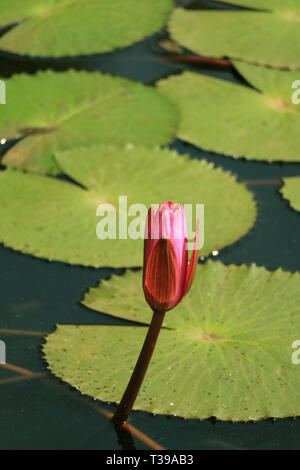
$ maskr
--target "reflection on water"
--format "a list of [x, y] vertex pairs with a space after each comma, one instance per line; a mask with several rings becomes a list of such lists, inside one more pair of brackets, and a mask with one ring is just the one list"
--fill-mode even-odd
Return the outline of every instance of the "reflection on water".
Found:
[[12, 305], [11, 309], [13, 313], [18, 313], [28, 311], [30, 310], [31, 311], [42, 309], [42, 305], [40, 301], [37, 301], [33, 300], [27, 302], [19, 303]]
[[119, 426], [117, 426], [115, 424], [114, 428], [116, 432], [118, 440], [119, 445], [122, 450], [136, 450], [136, 448], [133, 437], [130, 431], [129, 430]]

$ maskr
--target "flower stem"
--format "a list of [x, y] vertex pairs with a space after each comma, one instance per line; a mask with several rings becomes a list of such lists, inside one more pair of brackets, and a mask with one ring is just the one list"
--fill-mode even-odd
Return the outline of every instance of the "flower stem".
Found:
[[121, 401], [113, 418], [114, 425], [119, 426], [126, 422], [131, 411], [142, 384], [152, 357], [164, 318], [166, 312], [154, 312], [145, 340], [133, 373]]

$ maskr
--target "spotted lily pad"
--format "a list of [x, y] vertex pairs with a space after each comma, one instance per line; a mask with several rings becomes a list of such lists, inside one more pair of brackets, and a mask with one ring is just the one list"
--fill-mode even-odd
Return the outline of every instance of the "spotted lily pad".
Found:
[[289, 200], [290, 204], [295, 210], [300, 211], [300, 177], [290, 177], [288, 178], [284, 178], [284, 185], [281, 189], [280, 191], [285, 199]]
[[243, 85], [193, 72], [185, 72], [178, 76], [174, 76], [160, 81], [158, 87], [176, 106], [180, 116], [178, 135], [181, 139], [192, 143], [207, 150], [216, 152], [235, 157], [245, 157], [249, 159], [273, 161], [300, 161], [300, 106], [292, 103], [292, 96], [295, 91], [291, 86], [299, 77], [298, 72], [276, 70], [235, 61], [235, 66], [245, 79], [257, 89], [252, 89]]
[[161, 29], [173, 7], [173, 0], [125, 0], [115, 0], [112, 4], [111, 0], [82, 0], [78, 3], [71, 0], [27, 0], [23, 2], [19, 0], [1, 0], [0, 13], [0, 26], [17, 23], [17, 25], [0, 39], [0, 49], [14, 53], [34, 56], [53, 57], [90, 54], [111, 51], [117, 48], [127, 46]]
[[281, 68], [300, 69], [300, 59], [298, 51], [300, 46], [300, 0], [278, 1], [269, 0], [263, 1], [229, 1], [229, 3], [256, 9], [258, 10], [199, 10], [195, 11], [180, 9], [175, 9], [169, 23], [169, 28], [172, 38], [185, 47], [201, 55], [212, 56], [219, 58], [226, 57], [248, 61], [253, 63]]
[[[175, 310], [168, 313], [170, 329], [163, 328], [145, 381], [134, 408], [154, 413], [201, 419], [214, 416], [222, 420], [244, 421], [275, 417], [295, 416], [300, 414], [299, 392], [300, 378], [297, 368], [292, 361], [293, 350], [292, 345], [300, 328], [300, 276], [279, 270], [272, 272], [256, 266], [225, 266], [217, 262], [209, 262], [199, 267], [195, 282], [189, 294]], [[47, 336], [43, 350], [50, 369], [54, 374], [83, 393], [104, 401], [119, 402], [132, 372], [147, 331], [146, 326], [59, 325], [56, 332]], [[140, 272], [120, 279], [121, 290], [116, 279], [111, 290], [111, 310], [125, 318], [133, 318], [128, 314], [130, 301], [140, 307], [142, 294]], [[108, 299], [105, 286], [103, 305], [110, 312]], [[124, 296], [124, 285], [128, 281], [128, 300]], [[144, 306], [141, 310], [141, 321], [145, 321]], [[139, 286], [140, 294], [131, 296], [138, 290], [134, 283]], [[120, 293], [122, 299], [116, 300]]]
[[[151, 320], [152, 312], [149, 306], [145, 301], [142, 289], [142, 270], [137, 272], [126, 270], [122, 276], [113, 275], [109, 280], [102, 280], [96, 288], [91, 288], [85, 296], [81, 303], [85, 306], [93, 310], [104, 313], [127, 320], [148, 324]], [[170, 319], [172, 324], [173, 315], [166, 315], [164, 322], [164, 326], [169, 326]]]
[[[187, 155], [179, 157], [176, 152], [157, 148], [151, 150], [144, 148], [131, 146], [123, 149], [111, 146], [96, 146], [57, 153], [57, 161], [63, 172], [80, 185], [48, 177], [25, 173], [11, 169], [0, 173], [0, 241], [10, 247], [39, 257], [71, 263], [92, 266], [140, 266], [142, 262], [144, 227], [137, 227], [135, 231], [131, 225], [140, 216], [144, 224], [147, 213], [128, 213], [135, 208], [131, 204], [145, 204], [145, 210], [153, 204], [158, 204], [165, 200], [178, 201], [183, 204], [192, 204], [194, 219], [196, 214], [195, 204], [205, 204], [205, 239], [202, 254], [209, 253], [235, 241], [248, 232], [254, 223], [256, 215], [256, 208], [252, 195], [242, 183], [237, 183], [232, 175], [212, 166], [205, 161], [190, 160]], [[129, 238], [118, 230], [120, 225], [116, 222], [115, 238], [99, 239], [96, 235], [96, 228], [104, 219], [96, 214], [99, 204], [109, 204], [116, 209], [116, 218], [119, 218], [119, 196], [127, 196], [128, 224], [124, 223], [125, 230], [136, 232], [137, 239]], [[125, 204], [125, 200], [121, 199], [121, 204]], [[110, 206], [109, 213], [114, 214]], [[122, 209], [122, 215], [127, 212]]]
[[77, 72], [72, 70], [64, 73], [40, 72], [34, 77], [27, 75], [16, 75], [7, 81], [7, 104], [1, 107], [0, 124], [0, 139], [26, 136], [9, 151], [4, 159], [4, 164], [33, 172], [55, 174], [59, 169], [53, 158], [54, 152], [78, 146], [114, 142], [115, 146], [133, 143], [148, 146], [167, 144], [174, 135], [177, 122], [177, 116], [171, 103], [153, 88], [122, 78], [105, 75], [99, 73]]

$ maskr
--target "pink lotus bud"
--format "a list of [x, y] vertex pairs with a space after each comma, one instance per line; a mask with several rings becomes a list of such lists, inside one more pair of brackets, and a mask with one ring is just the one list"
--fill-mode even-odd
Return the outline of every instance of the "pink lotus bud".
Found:
[[172, 309], [179, 303], [189, 290], [192, 284], [196, 272], [198, 261], [198, 251], [197, 247], [198, 243], [198, 221], [196, 228], [196, 233], [194, 247], [190, 262], [188, 263], [187, 235], [185, 218], [183, 206], [169, 202], [165, 202], [161, 204], [156, 212], [154, 206], [149, 209], [145, 235], [144, 250], [144, 261], [143, 284], [145, 299], [153, 310], [159, 312], [164, 312]]

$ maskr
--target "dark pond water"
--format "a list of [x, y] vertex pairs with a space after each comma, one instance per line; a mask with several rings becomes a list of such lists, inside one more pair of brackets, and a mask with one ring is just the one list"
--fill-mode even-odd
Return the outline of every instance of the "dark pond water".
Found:
[[[1, 322], [0, 329], [21, 330], [40, 332], [37, 336], [29, 336], [0, 333], [0, 338], [7, 343], [7, 361], [19, 367], [46, 375], [39, 379], [1, 383], [5, 379], [16, 377], [16, 372], [0, 369], [0, 396], [1, 409], [0, 432], [0, 449], [120, 449], [121, 445], [109, 420], [100, 413], [98, 407], [111, 411], [115, 410], [112, 406], [84, 397], [46, 372], [40, 353], [40, 346], [43, 334], [54, 331], [56, 323], [96, 324], [103, 323], [126, 324], [125, 321], [108, 319], [108, 317], [85, 309], [77, 303], [87, 288], [98, 283], [99, 279], [105, 278], [113, 271], [106, 269], [90, 269], [56, 263], [51, 263], [18, 253], [0, 246], [0, 267], [1, 279], [0, 288]], [[255, 227], [242, 239], [233, 245], [224, 249], [215, 258], [226, 264], [254, 263], [273, 269], [279, 267], [292, 271], [300, 270], [300, 217], [281, 197], [278, 191], [283, 176], [300, 175], [300, 164], [271, 164], [234, 159], [203, 151], [176, 139], [170, 146], [181, 152], [189, 153], [192, 158], [204, 158], [236, 174], [238, 179], [250, 182], [249, 188], [254, 194], [258, 204], [259, 214]], [[196, 420], [185, 420], [175, 417], [155, 416], [142, 412], [133, 412], [129, 422], [167, 449], [300, 449], [300, 419], [267, 420], [255, 423], [237, 423], [221, 422], [211, 419], [200, 422]], [[0, 53], [0, 76], [7, 77], [24, 71], [30, 73], [50, 67], [56, 70], [63, 70], [73, 67], [79, 69], [96, 70], [126, 77], [152, 85], [159, 78], [188, 69], [211, 74], [231, 80], [241, 80], [232, 69], [207, 68], [174, 64], [163, 57], [155, 41], [166, 36], [165, 31], [127, 49], [113, 54], [97, 55], [69, 60], [26, 60]], [[137, 449], [148, 449], [147, 445], [134, 436], [134, 444]], [[7, 146], [2, 146], [3, 153]]]

